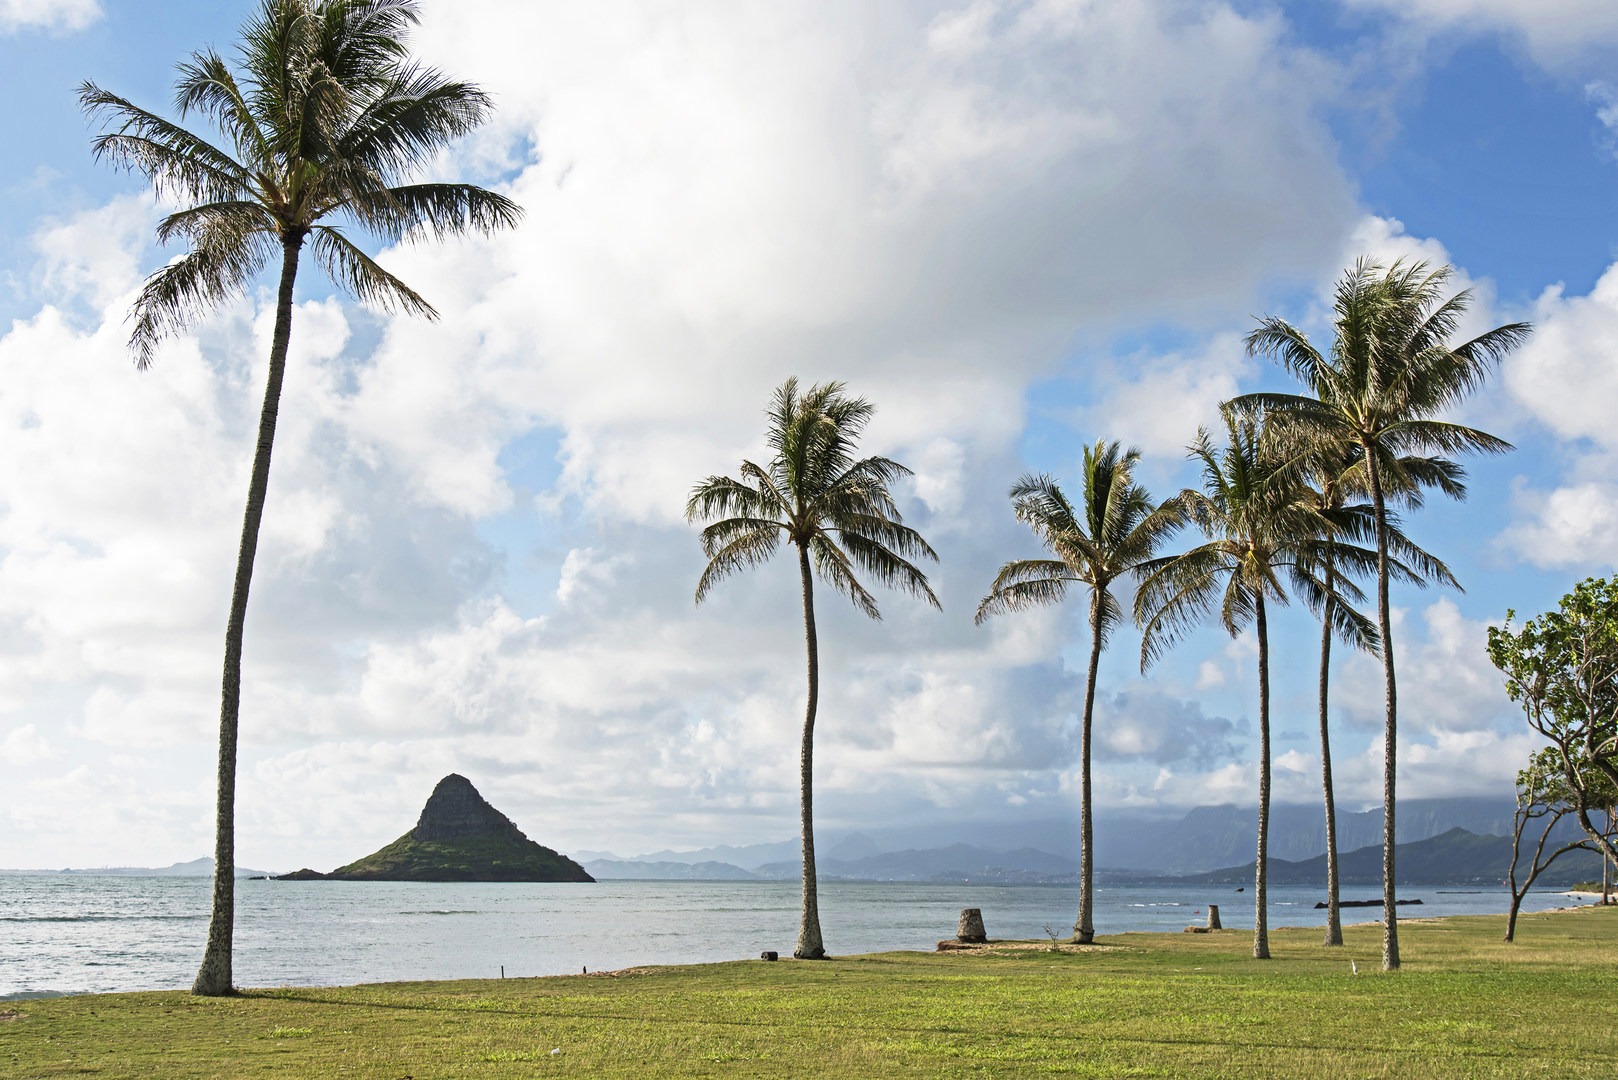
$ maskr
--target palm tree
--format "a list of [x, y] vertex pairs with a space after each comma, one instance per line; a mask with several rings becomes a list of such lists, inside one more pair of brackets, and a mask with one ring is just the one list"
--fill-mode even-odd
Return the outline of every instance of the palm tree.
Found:
[[1028, 525], [1055, 559], [1010, 560], [1001, 568], [974, 618], [978, 625], [993, 615], [1061, 601], [1072, 584], [1089, 586], [1089, 620], [1092, 640], [1081, 726], [1081, 824], [1080, 895], [1073, 940], [1084, 945], [1093, 942], [1093, 834], [1091, 762], [1094, 701], [1100, 655], [1122, 612], [1109, 586], [1150, 559], [1161, 541], [1180, 523], [1173, 515], [1155, 511], [1147, 491], [1132, 479], [1140, 454], [1137, 448], [1121, 451], [1118, 443], [1101, 440], [1084, 450], [1082, 496], [1077, 509], [1048, 475], [1024, 475], [1009, 490], [1017, 519]]
[[[1335, 444], [1314, 449], [1299, 494], [1325, 521], [1331, 531], [1317, 538], [1311, 569], [1323, 586], [1318, 613], [1322, 623], [1318, 702], [1327, 871], [1327, 923], [1323, 945], [1342, 946], [1339, 868], [1329, 726], [1329, 675], [1333, 637], [1375, 654], [1378, 646], [1375, 628], [1356, 610], [1343, 610], [1344, 601], [1360, 604], [1365, 596], [1348, 577], [1375, 573], [1374, 554], [1342, 543], [1338, 538], [1374, 539], [1372, 507], [1364, 501], [1364, 470], [1358, 467], [1361, 460]], [[1445, 565], [1409, 541], [1391, 514], [1388, 519], [1391, 545], [1400, 558], [1390, 559], [1390, 569], [1399, 579], [1421, 587], [1433, 580], [1461, 588]], [[1408, 457], [1402, 460], [1407, 478], [1433, 476], [1432, 482], [1453, 487], [1461, 483], [1451, 462], [1419, 462]], [[1400, 493], [1405, 504], [1419, 506], [1422, 498], [1420, 487]], [[1239, 411], [1239, 404], [1226, 403]]]
[[1225, 415], [1229, 445], [1217, 451], [1203, 428], [1188, 451], [1201, 465], [1204, 491], [1187, 488], [1163, 503], [1162, 510], [1198, 525], [1209, 541], [1183, 554], [1151, 560], [1141, 567], [1144, 577], [1135, 598], [1135, 618], [1142, 628], [1141, 664], [1142, 672], [1197, 625], [1217, 611], [1220, 624], [1233, 638], [1252, 625], [1258, 648], [1260, 762], [1253, 957], [1267, 960], [1267, 850], [1271, 779], [1269, 661], [1267, 602], [1288, 603], [1278, 572], [1284, 569], [1300, 590], [1318, 593], [1320, 586], [1306, 574], [1314, 538], [1330, 531], [1328, 525], [1313, 508], [1297, 497], [1302, 459], [1276, 453], [1271, 440], [1261, 438], [1256, 418]]
[[[416, 0], [267, 0], [243, 28], [236, 65], [207, 48], [179, 65], [174, 104], [181, 122], [167, 120], [87, 81], [78, 90], [81, 107], [107, 129], [94, 142], [95, 158], [146, 176], [161, 196], [188, 204], [159, 223], [157, 237], [186, 243], [186, 254], [151, 275], [134, 302], [131, 344], [139, 369], [152, 363], [158, 344], [222, 302], [244, 293], [273, 256], [279, 255], [280, 271], [269, 365], [230, 607], [222, 681], [213, 902], [207, 949], [192, 992], [208, 996], [232, 993], [234, 800], [243, 631], [289, 341], [295, 281], [304, 244], [340, 289], [379, 308], [437, 317], [428, 302], [349, 240], [338, 222], [346, 219], [390, 243], [513, 226], [521, 213], [510, 199], [469, 184], [401, 182], [449, 143], [481, 125], [492, 102], [477, 86], [451, 79], [410, 59], [404, 37], [418, 17]], [[211, 140], [180, 125], [194, 113], [209, 121], [223, 139]]]
[[707, 562], [694, 595], [699, 605], [718, 581], [768, 560], [786, 540], [797, 548], [807, 655], [807, 698], [800, 750], [800, 820], [802, 847], [802, 912], [794, 957], [817, 960], [826, 956], [819, 921], [813, 833], [813, 738], [819, 692], [819, 667], [813, 584], [816, 574], [871, 619], [881, 619], [875, 599], [856, 577], [856, 567], [879, 582], [940, 606], [923, 573], [911, 560], [938, 557], [917, 531], [905, 526], [888, 486], [911, 471], [886, 457], [854, 458], [856, 444], [875, 408], [867, 399], [848, 396], [841, 382], [817, 384], [800, 394], [795, 377], [776, 388], [767, 416], [767, 441], [774, 455], [765, 468], [744, 459], [738, 479], [712, 475], [694, 487], [686, 507], [686, 520], [710, 522], [700, 535]]
[[[1397, 693], [1389, 595], [1391, 538], [1388, 520], [1389, 495], [1431, 482], [1410, 474], [1406, 461], [1433, 462], [1432, 454], [1451, 456], [1463, 452], [1502, 453], [1511, 445], [1482, 431], [1436, 418], [1478, 388], [1502, 357], [1526, 340], [1532, 329], [1528, 323], [1506, 323], [1458, 345], [1449, 345], [1472, 298], [1469, 289], [1444, 296], [1453, 269], [1399, 261], [1386, 268], [1363, 258], [1340, 279], [1333, 302], [1335, 339], [1327, 355], [1317, 352], [1304, 333], [1277, 317], [1267, 317], [1246, 337], [1249, 353], [1273, 357], [1305, 386], [1306, 395], [1255, 394], [1239, 399], [1241, 408], [1262, 409], [1273, 422], [1304, 433], [1318, 443], [1335, 442], [1362, 455], [1376, 541], [1378, 629], [1385, 688], [1384, 757], [1384, 970], [1399, 968], [1395, 872]], [[1439, 483], [1440, 490], [1455, 495], [1453, 488]]]

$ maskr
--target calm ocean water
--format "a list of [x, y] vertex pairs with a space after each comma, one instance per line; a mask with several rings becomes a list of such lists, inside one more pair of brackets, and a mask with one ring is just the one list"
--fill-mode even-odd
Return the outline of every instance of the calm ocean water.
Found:
[[[798, 884], [782, 882], [601, 882], [594, 884], [463, 884], [245, 881], [238, 882], [235, 975], [241, 986], [335, 985], [382, 981], [497, 977], [558, 974], [650, 964], [703, 962], [755, 957], [766, 948], [790, 955], [797, 925]], [[0, 999], [42, 992], [91, 992], [190, 987], [206, 933], [210, 882], [202, 878], [0, 875]], [[991, 938], [1043, 938], [1047, 926], [1066, 937], [1078, 902], [1076, 886], [1006, 886], [826, 882], [821, 887], [822, 922], [828, 950], [836, 955], [901, 949], [931, 950], [939, 939], [952, 936], [962, 907], [980, 907]], [[1223, 886], [1098, 886], [1095, 919], [1098, 933], [1178, 929], [1203, 922], [1207, 903], [1218, 903], [1226, 928], [1252, 927], [1251, 895]], [[1509, 900], [1503, 889], [1410, 887], [1400, 895], [1424, 900], [1411, 916], [1503, 913]], [[1319, 890], [1303, 887], [1271, 888], [1271, 926], [1323, 925]], [[1561, 893], [1533, 893], [1525, 911], [1571, 904]], [[1347, 909], [1344, 921], [1373, 921], [1377, 909]], [[1373, 899], [1378, 891], [1351, 888], [1343, 899]]]

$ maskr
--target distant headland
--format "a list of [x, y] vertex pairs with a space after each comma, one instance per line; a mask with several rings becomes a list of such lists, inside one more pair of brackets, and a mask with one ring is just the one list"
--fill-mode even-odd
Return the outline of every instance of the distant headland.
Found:
[[578, 863], [528, 838], [512, 821], [486, 801], [467, 778], [452, 773], [438, 783], [425, 805], [414, 829], [378, 851], [325, 874], [308, 869], [275, 876], [273, 880], [336, 880], [477, 882], [594, 882], [594, 878]]

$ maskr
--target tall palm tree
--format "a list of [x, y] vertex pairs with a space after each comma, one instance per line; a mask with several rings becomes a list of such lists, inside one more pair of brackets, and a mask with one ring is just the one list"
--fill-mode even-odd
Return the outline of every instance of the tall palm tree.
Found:
[[795, 377], [776, 388], [767, 416], [767, 442], [774, 454], [766, 467], [744, 459], [737, 478], [710, 476], [694, 487], [686, 507], [687, 521], [709, 521], [700, 536], [708, 560], [694, 595], [699, 605], [718, 581], [768, 560], [785, 540], [797, 548], [807, 657], [807, 696], [800, 750], [800, 819], [802, 850], [802, 910], [794, 957], [815, 960], [826, 956], [819, 920], [813, 832], [813, 739], [819, 692], [819, 665], [813, 589], [816, 574], [871, 619], [881, 619], [875, 599], [856, 576], [856, 568], [881, 583], [940, 606], [924, 574], [911, 560], [938, 557], [918, 532], [904, 525], [888, 486], [911, 471], [886, 457], [855, 458], [856, 445], [875, 408], [867, 399], [847, 396], [842, 382], [817, 383], [801, 394]]
[[[231, 297], [242, 295], [275, 255], [280, 263], [274, 330], [227, 627], [221, 698], [213, 901], [207, 949], [192, 992], [207, 995], [230, 994], [234, 900], [234, 801], [243, 632], [291, 328], [294, 287], [304, 244], [340, 289], [379, 308], [437, 317], [429, 303], [349, 240], [339, 222], [350, 221], [389, 243], [470, 232], [487, 233], [516, 223], [520, 209], [505, 197], [466, 183], [401, 183], [448, 144], [482, 124], [492, 108], [487, 94], [410, 59], [404, 37], [418, 18], [416, 0], [267, 0], [243, 28], [235, 65], [206, 48], [179, 65], [174, 101], [177, 123], [85, 81], [78, 91], [82, 108], [105, 126], [94, 142], [95, 158], [146, 176], [160, 195], [187, 205], [162, 220], [156, 236], [188, 245], [184, 255], [151, 275], [134, 302], [131, 344], [139, 368], [149, 366], [161, 341]], [[209, 122], [221, 138], [210, 139], [181, 125], [194, 114]]]
[[[1332, 443], [1313, 449], [1299, 495], [1319, 514], [1331, 531], [1317, 538], [1309, 567], [1323, 585], [1318, 612], [1322, 623], [1320, 662], [1317, 689], [1327, 873], [1327, 922], [1323, 945], [1341, 947], [1340, 882], [1329, 724], [1329, 678], [1332, 642], [1335, 637], [1374, 654], [1379, 646], [1374, 627], [1356, 611], [1342, 611], [1343, 603], [1362, 604], [1364, 595], [1350, 577], [1376, 573], [1374, 553], [1342, 543], [1342, 538], [1374, 541], [1374, 521], [1370, 504], [1363, 501], [1365, 483], [1359, 457]], [[1408, 540], [1391, 513], [1388, 518], [1390, 544], [1399, 557], [1389, 559], [1390, 568], [1396, 577], [1419, 587], [1433, 581], [1460, 588], [1447, 566]], [[1460, 485], [1459, 472], [1449, 461], [1420, 462], [1408, 457], [1402, 460], [1406, 478], [1430, 477], [1433, 484]], [[1399, 494], [1404, 504], [1420, 506], [1422, 497], [1420, 487]]]
[[1142, 628], [1141, 665], [1143, 671], [1195, 627], [1216, 612], [1221, 626], [1234, 638], [1251, 624], [1257, 639], [1259, 695], [1259, 769], [1254, 958], [1268, 959], [1267, 852], [1271, 781], [1268, 603], [1289, 603], [1280, 575], [1283, 570], [1300, 590], [1319, 593], [1321, 586], [1306, 573], [1314, 538], [1330, 531], [1320, 514], [1298, 497], [1302, 459], [1277, 453], [1271, 440], [1262, 438], [1257, 419], [1226, 414], [1227, 446], [1216, 450], [1206, 429], [1201, 429], [1188, 451], [1201, 467], [1204, 490], [1186, 489], [1164, 502], [1162, 509], [1197, 525], [1208, 541], [1180, 555], [1151, 560], [1140, 568], [1145, 575], [1135, 597], [1135, 618]]
[[1155, 511], [1146, 489], [1134, 482], [1133, 473], [1141, 454], [1137, 448], [1121, 451], [1119, 443], [1100, 440], [1084, 450], [1082, 499], [1076, 508], [1048, 475], [1024, 475], [1009, 490], [1016, 518], [1029, 526], [1055, 558], [1014, 560], [1003, 565], [974, 617], [978, 625], [993, 615], [1061, 601], [1072, 584], [1089, 586], [1089, 621], [1092, 639], [1081, 726], [1081, 824], [1080, 895], [1073, 940], [1084, 945], [1093, 942], [1093, 834], [1091, 762], [1094, 699], [1101, 652], [1123, 613], [1110, 589], [1113, 582], [1143, 565], [1180, 521], [1172, 514]]
[[1241, 399], [1244, 407], [1262, 409], [1274, 423], [1309, 433], [1318, 442], [1336, 442], [1362, 455], [1376, 541], [1378, 629], [1385, 688], [1384, 748], [1384, 912], [1383, 969], [1399, 968], [1395, 857], [1397, 692], [1389, 597], [1390, 566], [1389, 493], [1419, 487], [1424, 481], [1410, 475], [1404, 460], [1433, 461], [1428, 455], [1506, 452], [1511, 444], [1479, 430], [1437, 418], [1480, 387], [1501, 358], [1527, 339], [1532, 329], [1528, 323], [1506, 323], [1455, 346], [1449, 343], [1472, 299], [1469, 289], [1445, 296], [1452, 267], [1397, 261], [1387, 268], [1363, 258], [1338, 281], [1334, 303], [1334, 340], [1326, 356], [1317, 351], [1303, 332], [1275, 316], [1267, 317], [1246, 337], [1249, 353], [1273, 358], [1303, 383], [1306, 395], [1252, 394]]

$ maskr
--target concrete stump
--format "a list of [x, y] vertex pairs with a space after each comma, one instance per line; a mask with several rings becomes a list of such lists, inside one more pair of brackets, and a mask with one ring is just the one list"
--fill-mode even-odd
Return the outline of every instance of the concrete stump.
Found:
[[962, 910], [958, 923], [957, 936], [958, 941], [968, 943], [982, 943], [987, 941], [986, 932], [980, 909], [976, 908], [968, 908]]
[[1218, 930], [1222, 929], [1220, 918], [1218, 905], [1209, 905], [1208, 910], [1206, 928], [1209, 930]]

